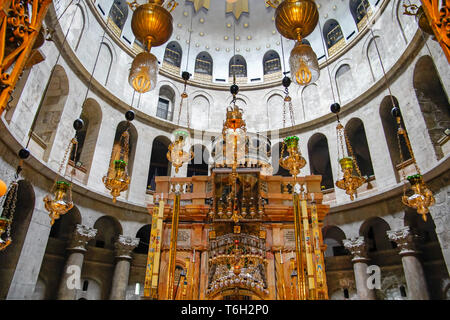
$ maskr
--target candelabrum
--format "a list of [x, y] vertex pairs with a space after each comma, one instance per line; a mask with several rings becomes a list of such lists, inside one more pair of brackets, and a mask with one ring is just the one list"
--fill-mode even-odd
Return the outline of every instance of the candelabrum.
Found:
[[113, 197], [113, 202], [116, 202], [116, 198], [121, 195], [120, 193], [127, 190], [130, 183], [130, 178], [127, 172], [127, 163], [123, 160], [118, 159], [113, 161], [112, 167], [108, 171], [108, 175], [103, 177], [103, 182], [108, 190], [110, 190], [111, 194]]
[[169, 145], [168, 150], [167, 157], [168, 161], [172, 163], [175, 168], [175, 172], [178, 173], [180, 167], [185, 163], [191, 160], [194, 155], [192, 151], [190, 151], [190, 144], [189, 133], [184, 130], [177, 130], [174, 134], [174, 141]]
[[[298, 146], [299, 138], [296, 136], [292, 136], [284, 139], [282, 143], [282, 148], [280, 156], [279, 164], [285, 169], [289, 171], [294, 178], [295, 179], [300, 172], [300, 171], [306, 164], [306, 160], [302, 156]], [[284, 157], [284, 153], [287, 148], [288, 156]]]

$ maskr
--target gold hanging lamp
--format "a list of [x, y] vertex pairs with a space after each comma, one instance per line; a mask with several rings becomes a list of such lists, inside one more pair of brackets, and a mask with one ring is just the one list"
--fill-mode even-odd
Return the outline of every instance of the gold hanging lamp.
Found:
[[390, 113], [395, 117], [398, 126], [397, 133], [397, 138], [400, 157], [400, 163], [404, 163], [403, 154], [401, 146], [401, 141], [400, 137], [403, 136], [404, 140], [412, 159], [416, 172], [416, 173], [407, 177], [406, 178], [404, 166], [401, 170], [404, 181], [408, 180], [411, 186], [412, 195], [407, 196], [406, 188], [406, 184], [403, 185], [403, 190], [402, 203], [407, 206], [416, 210], [418, 214], [422, 215], [423, 220], [427, 222], [427, 213], [429, 213], [429, 207], [435, 204], [435, 199], [433, 194], [424, 181], [421, 173], [416, 161], [410, 142], [405, 129], [402, 127], [401, 114], [400, 110], [398, 106], [394, 106]]
[[168, 160], [175, 168], [175, 172], [178, 173], [181, 166], [192, 159], [194, 155], [192, 151], [190, 150], [191, 146], [190, 140], [190, 136], [188, 131], [183, 129], [179, 129], [173, 133], [174, 137], [173, 142], [169, 145], [167, 155], [166, 155]]
[[316, 3], [312, 0], [285, 0], [281, 2], [278, 0], [267, 0], [266, 3], [276, 9], [275, 14], [275, 24], [279, 33], [286, 38], [297, 41], [290, 55], [290, 66], [292, 77], [296, 79], [297, 84], [304, 86], [315, 82], [320, 77], [320, 71], [317, 56], [309, 45], [301, 42], [303, 39], [311, 33], [316, 28], [319, 18], [318, 9]]
[[171, 13], [179, 3], [173, 0], [167, 2], [166, 9], [163, 5], [165, 0], [148, 0], [148, 3], [140, 5], [135, 1], [129, 4], [130, 8], [134, 11], [131, 22], [131, 27], [134, 35], [144, 46], [145, 50], [136, 56], [132, 63], [129, 76], [129, 83], [136, 92], [143, 93], [148, 92], [156, 87], [158, 68], [158, 59], [150, 52], [152, 47], [160, 46], [167, 42], [171, 36], [173, 31], [173, 19]]
[[119, 148], [117, 152], [113, 151], [111, 157], [107, 175], [102, 178], [102, 181], [107, 189], [109, 190], [113, 198], [113, 202], [115, 203], [117, 198], [122, 192], [127, 190], [130, 183], [130, 178], [128, 172], [129, 148], [129, 143], [130, 135], [129, 130], [131, 121], [134, 119], [135, 115], [133, 111], [129, 110], [125, 115], [127, 121], [125, 130], [121, 135], [116, 146]]
[[[279, 163], [284, 169], [288, 170], [291, 175], [296, 179], [301, 170], [306, 164], [306, 160], [301, 154], [299, 147], [299, 138], [296, 136], [291, 136], [285, 138], [282, 142], [282, 148], [280, 156]], [[285, 151], [287, 147], [288, 156], [284, 157], [283, 158]]]
[[[336, 103], [331, 105], [331, 111], [336, 114], [338, 123], [336, 129], [337, 138], [338, 142], [338, 160], [341, 167], [342, 178], [337, 180], [335, 184], [337, 187], [346, 191], [352, 201], [355, 199], [354, 195], [357, 194], [357, 189], [364, 184], [365, 180], [362, 176], [351, 146], [350, 142], [347, 136], [346, 131], [339, 119], [338, 114], [340, 110], [340, 105]], [[344, 138], [345, 140], [345, 144], [347, 148], [347, 153], [345, 153], [344, 149]], [[354, 173], [355, 170], [356, 176]]]

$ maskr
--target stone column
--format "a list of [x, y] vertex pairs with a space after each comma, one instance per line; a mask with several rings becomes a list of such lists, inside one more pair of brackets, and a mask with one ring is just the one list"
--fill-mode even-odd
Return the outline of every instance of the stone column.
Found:
[[413, 233], [409, 226], [406, 226], [396, 231], [387, 231], [388, 238], [391, 240], [396, 242], [400, 250], [399, 253], [401, 257], [408, 291], [409, 300], [429, 300], [429, 296], [426, 282], [422, 265], [417, 256], [418, 252], [416, 249], [415, 240], [417, 239], [417, 235]]
[[139, 243], [139, 239], [120, 235], [119, 238], [115, 244], [115, 253], [116, 263], [112, 282], [112, 286], [110, 296], [110, 300], [125, 300], [129, 277], [131, 265], [131, 252]]
[[349, 250], [353, 257], [352, 260], [354, 271], [356, 286], [357, 293], [360, 300], [375, 300], [376, 298], [374, 289], [369, 289], [367, 285], [368, 273], [367, 274], [368, 263], [367, 265], [368, 260], [366, 244], [365, 245], [364, 237], [356, 237], [351, 239], [344, 239], [343, 242], [346, 249]]
[[84, 255], [87, 250], [85, 248], [87, 243], [96, 236], [97, 230], [83, 225], [77, 224], [70, 244], [67, 249], [70, 253], [67, 259], [66, 263], [60, 283], [57, 298], [59, 300], [74, 300], [76, 297], [76, 290], [81, 288], [81, 272], [84, 259]]

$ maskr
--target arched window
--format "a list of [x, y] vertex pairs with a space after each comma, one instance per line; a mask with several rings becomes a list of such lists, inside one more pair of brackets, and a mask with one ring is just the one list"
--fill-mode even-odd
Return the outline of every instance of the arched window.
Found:
[[174, 90], [170, 87], [166, 85], [160, 87], [159, 96], [158, 102], [156, 116], [163, 119], [171, 121], [173, 120], [173, 113], [175, 98], [175, 94]]
[[197, 144], [193, 146], [192, 145], [191, 150], [194, 154], [194, 158], [189, 162], [187, 169], [187, 177], [197, 176], [201, 175], [208, 176], [208, 169], [209, 153], [205, 146]]
[[[35, 205], [35, 195], [33, 187], [30, 182], [23, 180], [19, 180], [18, 185], [16, 206], [14, 214], [14, 217], [11, 228], [11, 237], [13, 240], [6, 250], [1, 252], [0, 265], [0, 299], [6, 300], [9, 289], [13, 281], [13, 277], [21, 255], [23, 246], [25, 241]], [[8, 214], [3, 207], [2, 212], [3, 217]], [[8, 194], [3, 196], [7, 198]]]
[[444, 90], [438, 73], [431, 57], [429, 56], [422, 56], [417, 62], [414, 69], [413, 85], [415, 90], [416, 95], [431, 141], [433, 145], [437, 160], [439, 160], [445, 156], [442, 146], [443, 146], [446, 140], [445, 130], [450, 129], [450, 105], [447, 95]]
[[66, 72], [61, 66], [56, 65], [52, 72], [43, 96], [42, 103], [38, 109], [39, 111], [36, 113], [35, 126], [32, 136], [34, 143], [30, 143], [30, 150], [32, 154], [41, 156], [44, 161], [48, 161], [50, 154], [53, 145], [57, 130], [69, 91], [69, 84]]
[[427, 215], [427, 221], [423, 221], [422, 217], [417, 213], [417, 211], [410, 208], [406, 208], [404, 218], [404, 225], [410, 227], [419, 237], [420, 242], [425, 243], [435, 242], [437, 244], [438, 240], [436, 232], [436, 226], [433, 219], [431, 215]]
[[[198, 54], [195, 61], [195, 65], [194, 76], [196, 77], [204, 75], [208, 76], [212, 76], [213, 68], [213, 62], [212, 58], [209, 53], [208, 53], [204, 51]], [[208, 77], [209, 80], [212, 77]]]
[[311, 174], [318, 175], [322, 175], [322, 186], [326, 189], [330, 189], [334, 188], [333, 178], [330, 159], [327, 139], [324, 135], [320, 133], [316, 133], [309, 139], [308, 143], [308, 147], [309, 161]]
[[[404, 166], [409, 164], [411, 157], [410, 153], [406, 145], [403, 134], [400, 137], [400, 142], [401, 150], [403, 158], [403, 164], [400, 160], [400, 152], [398, 144], [397, 131], [398, 125], [395, 118], [392, 116], [391, 111], [393, 107], [391, 97], [387, 95], [382, 101], [379, 110], [383, 128], [391, 159], [394, 168], [396, 173], [397, 180], [399, 183], [399, 170]], [[401, 115], [401, 121], [403, 129], [407, 132], [404, 123]], [[392, 97], [395, 105], [399, 106], [397, 99], [394, 97]]]
[[230, 59], [229, 64], [229, 76], [232, 80], [234, 74], [237, 78], [246, 78], [247, 76], [247, 67], [246, 60], [240, 55], [236, 55]]
[[281, 72], [281, 62], [279, 54], [275, 51], [273, 50], [269, 50], [271, 51], [266, 52], [263, 58], [263, 65], [264, 75], [272, 74], [273, 73], [277, 73]]
[[110, 216], [102, 216], [95, 222], [94, 227], [97, 231], [95, 238], [90, 241], [89, 245], [97, 247], [102, 248], [113, 250], [114, 249], [114, 245], [117, 240], [122, 232], [122, 227], [117, 219]]
[[377, 217], [372, 217], [374, 218], [370, 218], [363, 223], [360, 229], [360, 235], [364, 237], [368, 252], [373, 252], [387, 250], [391, 249], [396, 247], [395, 243], [391, 243], [388, 238], [386, 233], [390, 228], [387, 222], [381, 218]]
[[168, 63], [168, 64], [179, 68], [181, 65], [182, 53], [182, 49], [179, 43], [175, 41], [172, 41], [167, 44], [164, 55], [163, 61]]
[[348, 253], [343, 245], [343, 240], [346, 239], [345, 233], [338, 227], [334, 226], [329, 226], [324, 228], [322, 232], [323, 232], [323, 236], [324, 242], [327, 246], [325, 253], [324, 251], [324, 256], [326, 257], [347, 255]]
[[127, 2], [124, 0], [114, 0], [114, 2], [109, 13], [109, 20], [108, 22], [112, 30], [113, 30], [119, 37], [121, 33], [128, 16], [128, 12], [129, 8]]
[[349, 1], [350, 11], [357, 25], [359, 31], [365, 25], [367, 21], [367, 17], [369, 17], [372, 13], [371, 7], [369, 2], [367, 1], [369, 0], [351, 0]]
[[51, 228], [50, 232], [49, 237], [65, 241], [67, 241], [71, 239], [74, 232], [77, 224], [81, 224], [81, 215], [78, 208], [75, 205], [71, 210], [64, 215], [57, 219]]
[[330, 56], [337, 52], [339, 49], [345, 45], [345, 41], [342, 30], [338, 22], [334, 18], [326, 21], [323, 28], [323, 34], [327, 47], [328, 51], [328, 55]]
[[347, 124], [345, 128], [348, 138], [358, 165], [361, 172], [362, 176], [369, 177], [374, 175], [371, 159], [363, 122], [357, 118], [352, 118]]
[[148, 254], [149, 245], [151, 229], [151, 225], [149, 224], [140, 228], [136, 234], [136, 238], [139, 238], [139, 243], [137, 247], [133, 250], [134, 253], [141, 254]]
[[170, 176], [170, 168], [169, 163], [167, 157], [168, 148], [170, 141], [167, 137], [159, 136], [154, 139], [152, 146], [152, 152], [150, 162], [149, 174], [147, 184], [147, 191], [156, 191], [156, 185], [155, 178], [158, 176]]
[[340, 66], [335, 75], [335, 79], [337, 90], [339, 100], [342, 104], [350, 99], [354, 90], [354, 83], [353, 78], [349, 64], [345, 64]]

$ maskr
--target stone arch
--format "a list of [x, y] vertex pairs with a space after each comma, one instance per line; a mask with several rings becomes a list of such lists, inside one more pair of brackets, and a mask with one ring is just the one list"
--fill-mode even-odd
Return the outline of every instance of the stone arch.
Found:
[[159, 95], [156, 115], [157, 117], [171, 121], [173, 121], [173, 116], [175, 107], [175, 92], [174, 90], [171, 86], [167, 85], [162, 85], [159, 89]]
[[17, 106], [19, 102], [29, 77], [31, 70], [31, 68], [27, 69], [24, 69], [18, 80], [14, 89], [11, 95], [11, 100], [7, 102], [5, 111], [4, 112], [4, 117], [8, 124], [10, 124]]
[[82, 107], [81, 118], [84, 122], [84, 125], [83, 129], [77, 132], [78, 147], [75, 155], [75, 148], [70, 155], [70, 159], [75, 167], [81, 167], [86, 173], [86, 179], [89, 175], [97, 141], [102, 119], [102, 111], [100, 106], [97, 101], [91, 98], [88, 98]]
[[[370, 39], [367, 46], [366, 57], [369, 64], [370, 69], [372, 76], [373, 81], [375, 81], [383, 76], [383, 72], [381, 62], [382, 61], [385, 61], [384, 56], [384, 51], [385, 53], [384, 46], [381, 36], [375, 36]], [[381, 61], [378, 55], [379, 50]], [[375, 43], [376, 40], [376, 45]], [[378, 46], [378, 51], [377, 50]]]
[[119, 221], [115, 217], [105, 215], [99, 218], [94, 224], [93, 228], [97, 230], [97, 234], [96, 234], [95, 238], [89, 241], [89, 245], [101, 248], [112, 250], [114, 249], [114, 245], [117, 240], [122, 232], [122, 227]]
[[187, 177], [202, 175], [207, 176], [209, 173], [209, 164], [210, 154], [206, 146], [200, 144], [196, 144], [191, 147], [191, 151], [194, 153], [194, 157], [189, 163], [187, 167]]
[[168, 63], [168, 64], [179, 68], [181, 66], [182, 56], [182, 49], [180, 45], [177, 41], [172, 41], [167, 44], [164, 54], [164, 56], [163, 61]]
[[229, 76], [232, 80], [234, 73], [237, 78], [243, 77], [244, 78], [248, 77], [247, 76], [247, 65], [246, 61], [244, 57], [240, 55], [235, 55], [230, 59], [229, 64]]
[[[136, 150], [138, 137], [138, 133], [135, 126], [131, 123], [126, 121], [121, 121], [117, 126], [115, 135], [114, 139], [113, 148], [111, 156], [111, 162], [115, 160], [121, 159], [125, 159], [126, 156], [128, 157], [128, 164], [127, 168], [128, 174], [131, 177], [133, 170], [134, 161]], [[128, 131], [129, 133], [129, 146], [128, 155], [121, 155], [120, 152], [120, 147], [121, 137], [124, 132], [127, 128], [129, 127]]]
[[442, 150], [443, 140], [445, 136], [444, 131], [450, 128], [450, 106], [447, 95], [441, 82], [439, 74], [431, 57], [426, 55], [419, 58], [414, 68], [413, 85], [423, 118], [436, 155], [437, 161], [444, 157], [444, 151]]
[[[398, 146], [397, 130], [398, 126], [395, 118], [392, 116], [391, 111], [393, 107], [392, 103], [391, 96], [385, 96], [380, 105], [379, 113], [382, 124], [385, 137], [388, 147], [393, 167], [396, 174], [397, 182], [399, 182], [398, 165], [402, 165], [401, 162], [400, 152]], [[400, 142], [401, 150], [404, 162], [411, 158], [410, 153], [406, 145], [403, 135], [400, 138]], [[392, 96], [395, 105], [398, 106], [398, 101], [396, 97]], [[401, 117], [402, 127], [406, 130], [403, 120], [402, 115]]]
[[112, 66], [114, 60], [114, 56], [112, 46], [105, 41], [100, 43], [100, 51], [97, 65], [94, 71], [94, 78], [96, 78], [98, 82], [102, 83], [105, 87], [107, 84], [109, 79]]
[[360, 169], [362, 176], [373, 176], [374, 172], [372, 164], [371, 157], [367, 141], [364, 125], [361, 119], [357, 118], [353, 118], [345, 125], [345, 130], [351, 146], [358, 165]]
[[64, 68], [60, 65], [56, 65], [51, 73], [45, 90], [43, 94], [42, 99], [35, 116], [35, 126], [32, 135], [33, 141], [30, 145], [30, 151], [35, 155], [41, 158], [45, 161], [48, 161], [49, 157], [54, 141], [61, 117], [69, 92], [69, 83], [67, 75]]
[[81, 280], [81, 288], [76, 290], [75, 299], [76, 300], [101, 300], [102, 298], [102, 286], [101, 282], [96, 279], [89, 278], [85, 277], [83, 277], [79, 280]]
[[328, 144], [326, 136], [320, 133], [315, 133], [308, 141], [308, 150], [310, 169], [311, 174], [316, 174], [322, 176], [322, 185], [326, 189], [330, 189], [334, 188], [332, 168], [331, 167], [331, 163]]
[[210, 100], [204, 95], [200, 94], [195, 96], [190, 104], [190, 112], [191, 116], [190, 118], [194, 120], [193, 117], [195, 114], [195, 124], [198, 124], [197, 128], [205, 130], [209, 128], [210, 108]]
[[112, 27], [113, 31], [119, 36], [120, 36], [126, 21], [128, 17], [129, 6], [125, 0], [114, 0], [114, 1], [111, 8], [109, 12], [109, 18], [108, 16], [109, 23]]
[[406, 207], [404, 217], [404, 225], [410, 227], [414, 232], [420, 236], [420, 241], [423, 243], [438, 242], [436, 231], [436, 226], [432, 216], [427, 214], [427, 221], [423, 221], [423, 217], [414, 210], [410, 208]]
[[[284, 100], [283, 96], [277, 93], [275, 93], [268, 97], [266, 104], [267, 104], [269, 127], [270, 129], [281, 128], [283, 127], [283, 110]], [[289, 110], [286, 110], [286, 125], [290, 127], [290, 119]]]
[[370, 4], [368, 0], [350, 0], [349, 3], [349, 8], [355, 22], [358, 27], [358, 31], [360, 28], [358, 25], [365, 17], [368, 13], [369, 15], [369, 10], [371, 10]]
[[324, 245], [325, 244], [328, 246], [324, 254], [325, 257], [338, 256], [346, 255], [348, 254], [343, 244], [343, 240], [346, 239], [346, 235], [339, 227], [335, 226], [328, 226], [322, 229]]
[[[301, 94], [302, 104], [303, 110], [303, 117], [306, 122], [307, 118], [306, 120], [306, 114], [310, 115], [309, 119], [315, 118], [316, 115], [318, 115], [320, 108], [319, 110], [320, 102], [320, 96], [317, 84], [312, 83], [306, 86], [302, 89]], [[305, 112], [305, 110], [308, 110], [308, 113]]]
[[75, 11], [71, 31], [70, 32], [68, 41], [70, 45], [71, 45], [75, 52], [78, 50], [81, 40], [82, 39], [86, 29], [86, 15], [85, 11], [80, 2], [80, 3], [75, 4]]
[[[22, 250], [32, 217], [35, 204], [35, 193], [33, 187], [29, 181], [23, 180], [19, 180], [18, 183], [16, 207], [14, 214], [14, 218], [11, 227], [11, 234], [12, 242], [4, 251], [0, 251], [0, 299], [6, 299], [9, 289], [15, 273], [17, 264], [22, 253]], [[3, 207], [2, 210], [2, 216], [5, 216], [7, 213]], [[6, 193], [4, 197], [9, 196]]]
[[149, 174], [147, 184], [147, 190], [156, 191], [156, 185], [155, 178], [158, 176], [170, 176], [171, 167], [167, 158], [168, 147], [171, 142], [170, 139], [165, 136], [158, 136], [153, 140], [152, 147], [152, 152], [150, 162]]
[[138, 230], [136, 234], [136, 238], [139, 238], [139, 243], [137, 247], [133, 250], [134, 253], [141, 254], [146, 254], [148, 253], [150, 237], [151, 229], [151, 224], [148, 224], [143, 226]]
[[65, 241], [70, 241], [75, 230], [77, 224], [81, 224], [82, 220], [81, 215], [79, 209], [75, 206], [73, 206], [72, 209], [55, 221], [55, 222], [51, 228], [50, 232], [49, 237], [59, 239]]
[[390, 228], [389, 224], [383, 219], [379, 217], [371, 217], [365, 221], [360, 227], [359, 234], [364, 237], [368, 252], [374, 252], [378, 251], [389, 250], [396, 247], [396, 245], [394, 242], [390, 242], [388, 238], [386, 233]]
[[264, 54], [263, 59], [263, 71], [264, 75], [266, 75], [274, 73], [278, 73], [282, 71], [281, 62], [279, 54], [274, 50], [269, 50]]
[[351, 98], [351, 94], [354, 90], [354, 83], [352, 74], [352, 70], [349, 64], [345, 63], [345, 64], [340, 65], [335, 74], [335, 83], [336, 85], [338, 98], [341, 103], [342, 104], [347, 101]]
[[335, 51], [331, 49], [336, 46], [334, 45], [340, 44], [343, 40], [345, 44], [345, 41], [344, 36], [340, 25], [339, 22], [334, 19], [330, 19], [325, 22], [325, 23], [323, 27], [323, 37], [325, 40], [326, 45], [328, 50], [328, 55], [332, 55]]
[[213, 60], [210, 54], [205, 51], [201, 51], [197, 56], [195, 62], [195, 66], [194, 73], [212, 76], [213, 72]]

